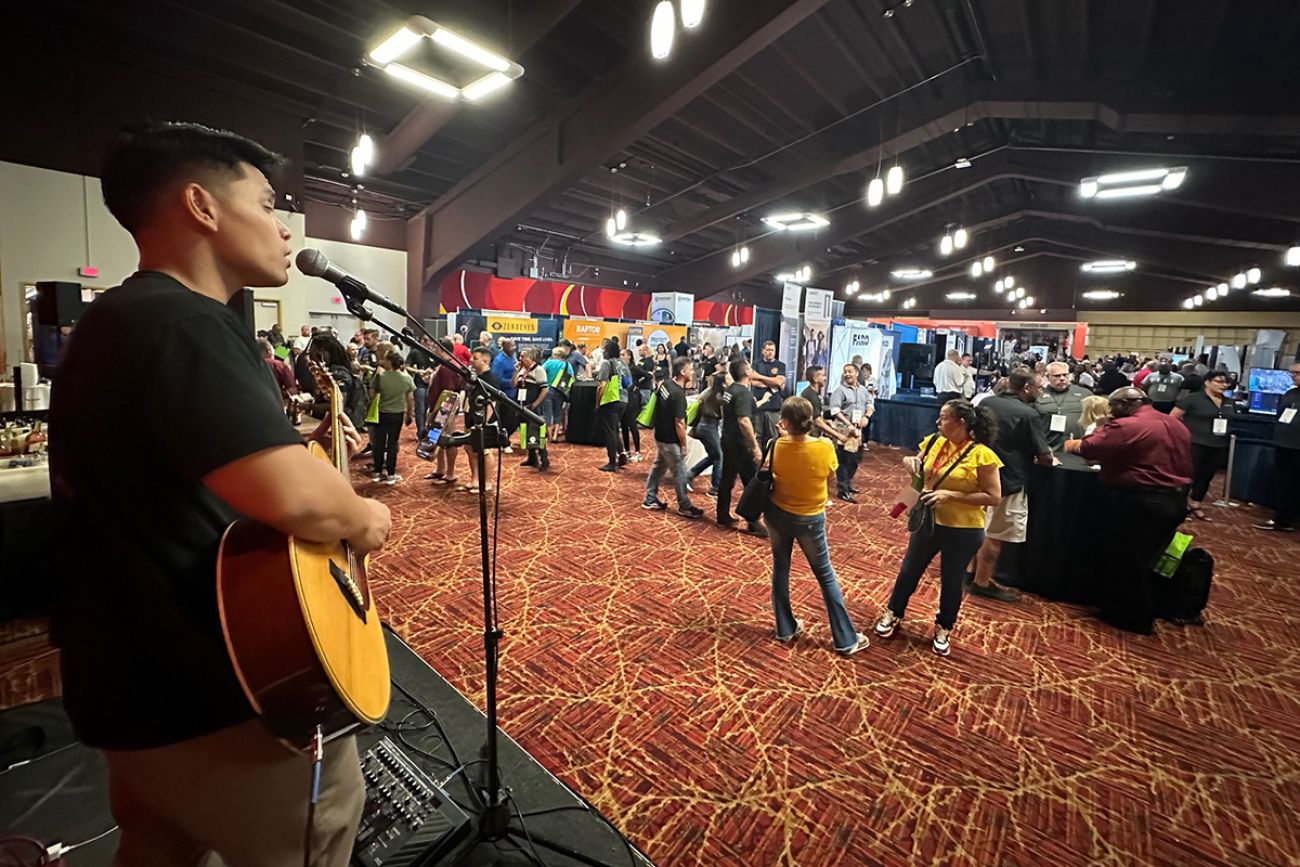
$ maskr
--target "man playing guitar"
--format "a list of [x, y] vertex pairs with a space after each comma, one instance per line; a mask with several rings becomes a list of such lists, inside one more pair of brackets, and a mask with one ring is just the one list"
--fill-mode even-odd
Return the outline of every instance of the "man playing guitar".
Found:
[[[247, 326], [226, 303], [246, 286], [282, 286], [288, 281], [290, 233], [275, 215], [276, 195], [267, 178], [280, 159], [251, 140], [192, 124], [150, 124], [119, 135], [103, 163], [104, 202], [140, 248], [140, 270], [89, 306], [69, 346], [51, 397], [51, 474], [55, 502], [64, 523], [60, 603], [52, 630], [61, 647], [65, 706], [79, 737], [107, 756], [112, 810], [122, 831], [116, 865], [190, 865], [214, 851], [231, 865], [303, 864], [311, 759], [284, 746], [256, 720], [223, 643], [214, 578], [218, 547], [227, 526], [240, 516], [302, 540], [349, 543], [359, 556], [382, 547], [390, 530], [390, 513], [382, 503], [358, 497], [342, 474], [309, 455], [302, 438], [286, 419], [279, 393]], [[365, 796], [353, 737], [339, 737], [325, 746], [320, 793], [310, 841], [310, 864], [346, 865]], [[349, 453], [358, 450], [361, 439], [344, 416], [341, 431]], [[329, 418], [309, 438], [328, 439]], [[113, 455], [124, 441], [133, 448]]]

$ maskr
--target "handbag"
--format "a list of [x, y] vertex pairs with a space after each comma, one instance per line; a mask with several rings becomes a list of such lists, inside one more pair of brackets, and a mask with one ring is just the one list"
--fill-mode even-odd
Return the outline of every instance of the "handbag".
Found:
[[780, 437], [774, 437], [770, 442], [763, 461], [752, 479], [747, 483], [735, 508], [736, 513], [750, 523], [754, 523], [762, 516], [769, 504], [773, 482], [773, 474], [771, 468], [771, 461], [776, 440]]
[[[922, 500], [918, 500], [909, 512], [908, 523], [909, 532], [925, 537], [933, 535], [935, 523], [934, 506]], [[956, 459], [952, 461], [930, 490], [938, 489], [957, 465], [961, 463], [974, 447], [976, 443], [972, 440]], [[924, 461], [937, 437], [932, 437], [922, 457], [922, 472], [924, 472]]]
[[379, 421], [379, 404], [380, 398], [379, 394], [375, 394], [371, 399], [365, 419], [367, 424], [377, 424]]
[[654, 414], [657, 403], [657, 389], [651, 395], [646, 404], [638, 414], [636, 418], [637, 424], [642, 427], [647, 428], [652, 427]]

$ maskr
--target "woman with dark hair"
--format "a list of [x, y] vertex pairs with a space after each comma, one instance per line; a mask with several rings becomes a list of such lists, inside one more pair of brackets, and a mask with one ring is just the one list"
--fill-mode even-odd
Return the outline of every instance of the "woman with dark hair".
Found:
[[[328, 370], [340, 390], [345, 413], [358, 431], [364, 430], [369, 398], [366, 388], [353, 372], [351, 359], [348, 351], [333, 334], [321, 332], [313, 336], [305, 353], [308, 357]], [[310, 414], [321, 419], [328, 410], [329, 396], [320, 392], [313, 381], [311, 392], [315, 399]]]
[[781, 435], [772, 443], [770, 462], [773, 478], [771, 496], [765, 515], [772, 553], [772, 597], [778, 642], [793, 642], [803, 632], [803, 623], [794, 617], [789, 598], [790, 565], [793, 546], [796, 540], [820, 586], [830, 625], [835, 650], [848, 656], [868, 646], [868, 636], [858, 632], [846, 608], [830, 558], [825, 528], [825, 505], [827, 501], [827, 479], [835, 474], [838, 464], [835, 449], [828, 439], [809, 436], [814, 424], [813, 407], [803, 396], [786, 398], [781, 407], [779, 428]]
[[1200, 521], [1211, 521], [1203, 509], [1203, 501], [1218, 470], [1226, 465], [1229, 442], [1228, 429], [1235, 412], [1234, 401], [1225, 397], [1225, 392], [1230, 386], [1230, 373], [1225, 370], [1214, 370], [1204, 374], [1202, 390], [1186, 394], [1169, 413], [1172, 419], [1181, 419], [1191, 433], [1192, 441], [1193, 467], [1189, 507], [1191, 514]]
[[630, 349], [623, 349], [620, 358], [628, 368], [633, 379], [632, 386], [628, 391], [628, 400], [620, 422], [622, 454], [627, 454], [629, 463], [642, 462], [639, 427], [637, 417], [643, 409], [642, 390], [652, 388], [653, 378], [651, 372], [641, 365], [637, 364]]
[[619, 453], [619, 429], [621, 420], [629, 398], [630, 372], [619, 357], [618, 342], [607, 338], [602, 345], [603, 360], [596, 366], [594, 377], [598, 385], [597, 402], [597, 429], [607, 452], [607, 463], [598, 469], [607, 472], [616, 472], [628, 462], [626, 456]]
[[663, 381], [671, 379], [671, 365], [668, 352], [668, 348], [666, 344], [659, 344], [655, 350], [655, 367], [659, 381]]
[[707, 455], [689, 471], [688, 482], [692, 481], [706, 470], [711, 468], [710, 486], [707, 495], [716, 498], [719, 483], [721, 479], [723, 463], [721, 440], [722, 404], [724, 394], [726, 390], [726, 374], [716, 374], [712, 379], [710, 386], [701, 399], [695, 426], [695, 436], [704, 445]]
[[933, 523], [913, 531], [886, 609], [875, 625], [876, 634], [883, 639], [893, 635], [920, 580], [937, 553], [940, 557], [940, 606], [935, 621], [933, 651], [945, 657], [950, 653], [950, 637], [962, 600], [964, 579], [968, 565], [984, 541], [985, 507], [997, 505], [1002, 497], [999, 470], [1002, 464], [991, 447], [997, 432], [996, 417], [987, 406], [976, 407], [962, 398], [944, 403], [937, 422], [938, 433], [921, 440], [921, 455], [908, 457], [903, 461], [914, 477], [920, 476], [924, 484], [919, 500], [933, 509]]

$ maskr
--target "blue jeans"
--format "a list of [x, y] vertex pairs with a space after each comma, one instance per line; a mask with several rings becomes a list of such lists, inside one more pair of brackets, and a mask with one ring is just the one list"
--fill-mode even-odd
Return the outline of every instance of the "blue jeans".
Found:
[[696, 425], [697, 437], [705, 447], [707, 456], [690, 469], [689, 475], [692, 480], [711, 467], [711, 489], [717, 491], [721, 479], [723, 466], [720, 427], [719, 421], [701, 421]]
[[691, 507], [687, 487], [687, 477], [683, 451], [679, 443], [664, 443], [656, 440], [656, 457], [647, 480], [644, 502], [650, 505], [658, 500], [658, 487], [665, 473], [671, 473], [675, 489], [679, 509], [687, 509]]
[[548, 429], [553, 427], [562, 417], [564, 402], [563, 396], [554, 389], [549, 389], [542, 405], [542, 413]]
[[417, 429], [417, 438], [422, 441], [427, 433], [426, 422], [427, 399], [428, 393], [427, 388], [417, 387], [414, 392], [415, 421]]
[[830, 559], [825, 527], [825, 513], [811, 516], [795, 515], [770, 503], [765, 513], [773, 559], [772, 576], [772, 599], [778, 637], [784, 638], [793, 635], [796, 625], [789, 598], [789, 581], [793, 542], [798, 542], [820, 586], [836, 650], [849, 650], [857, 644], [857, 630], [847, 610]]
[[985, 531], [981, 528], [959, 528], [936, 525], [932, 536], [911, 534], [908, 547], [895, 582], [888, 606], [893, 615], [901, 618], [922, 576], [936, 555], [940, 555], [940, 606], [935, 621], [941, 628], [950, 629], [954, 626], [962, 601], [964, 578], [969, 564], [983, 542]]

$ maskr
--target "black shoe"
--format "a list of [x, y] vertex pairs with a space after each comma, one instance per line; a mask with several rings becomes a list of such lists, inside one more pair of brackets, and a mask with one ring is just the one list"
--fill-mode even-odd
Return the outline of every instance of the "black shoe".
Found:
[[538, 472], [549, 472], [551, 464], [548, 457], [544, 452], [541, 457], [538, 467]]
[[733, 526], [737, 523], [737, 519], [733, 517], [717, 517], [716, 522], [720, 527], [729, 528]]
[[629, 461], [629, 456], [625, 453], [619, 455], [617, 459], [617, 466], [622, 467], [627, 465]]
[[861, 493], [861, 490], [854, 487], [850, 485], [847, 491], [851, 494], [856, 494]]
[[529, 457], [526, 461], [521, 462], [519, 466], [524, 467], [535, 467], [539, 465], [534, 457]]
[[969, 590], [970, 588], [974, 586], [975, 576], [975, 572], [967, 570], [964, 575], [963, 580], [964, 587]]
[[614, 464], [607, 464], [597, 468], [603, 472], [615, 472], [620, 468]]
[[1021, 597], [1018, 592], [992, 581], [989, 585], [985, 586], [972, 583], [968, 589], [971, 594], [1004, 602], [1015, 602]]
[[652, 502], [643, 502], [641, 506], [644, 510], [655, 511], [666, 511], [669, 507], [667, 503], [661, 500], [656, 500]]
[[1260, 523], [1252, 524], [1253, 528], [1257, 530], [1283, 532], [1291, 532], [1295, 529], [1290, 526], [1278, 524], [1275, 520], [1270, 519]]
[[851, 493], [847, 492], [841, 492], [837, 495], [839, 499], [849, 503], [856, 504], [858, 503]]
[[760, 523], [754, 523], [747, 526], [744, 532], [749, 535], [761, 538], [769, 538], [768, 530]]
[[704, 510], [692, 505], [684, 508], [679, 507], [678, 512], [680, 516], [692, 519], [698, 519], [704, 515]]

